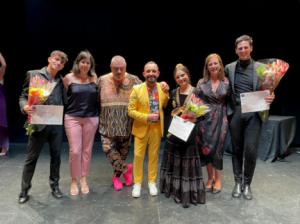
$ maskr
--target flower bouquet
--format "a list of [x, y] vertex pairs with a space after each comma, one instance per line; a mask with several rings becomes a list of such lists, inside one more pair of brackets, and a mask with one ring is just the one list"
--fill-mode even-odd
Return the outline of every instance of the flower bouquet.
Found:
[[[275, 89], [278, 85], [280, 81], [287, 71], [289, 67], [288, 63], [280, 59], [265, 59], [257, 61], [263, 64], [258, 66], [257, 70], [258, 77], [260, 82], [260, 86], [261, 90], [269, 90], [272, 95]], [[267, 109], [266, 111], [262, 111], [262, 120], [265, 121], [267, 120], [269, 112]]]
[[[45, 79], [40, 76], [36, 75], [31, 77], [29, 86], [28, 97], [28, 105], [30, 106], [43, 104], [45, 102], [52, 91], [54, 87], [54, 85]], [[31, 119], [31, 115], [28, 115], [28, 118], [26, 124], [25, 122], [26, 135], [30, 135], [35, 131], [34, 126], [30, 123]]]
[[[187, 141], [195, 125], [194, 123], [198, 117], [205, 115], [209, 110], [209, 107], [199, 98], [193, 94], [188, 98], [187, 99], [187, 103], [180, 107], [174, 109], [171, 114], [173, 117], [172, 121], [169, 127], [167, 137], [169, 138], [173, 135], [180, 139], [184, 141]], [[186, 121], [190, 121], [191, 122], [186, 122]]]
[[209, 113], [209, 107], [199, 98], [194, 95], [196, 94], [192, 94], [187, 104], [181, 107], [177, 108], [174, 109], [171, 114], [173, 116], [179, 116], [185, 120], [195, 119], [206, 114], [208, 111]]

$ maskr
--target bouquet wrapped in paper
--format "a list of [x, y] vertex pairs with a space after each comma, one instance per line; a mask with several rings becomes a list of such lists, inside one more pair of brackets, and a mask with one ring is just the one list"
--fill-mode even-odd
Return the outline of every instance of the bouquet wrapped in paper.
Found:
[[285, 74], [289, 67], [289, 64], [282, 60], [278, 59], [263, 59], [265, 60], [260, 60], [258, 61], [262, 63], [262, 65], [258, 66], [257, 71], [258, 77], [261, 83], [261, 89], [264, 90], [268, 89], [272, 93], [278, 85], [280, 81]]
[[[209, 111], [211, 110], [209, 108], [200, 98], [196, 97], [193, 93], [186, 98], [186, 101], [183, 106], [175, 108], [172, 112], [171, 114], [173, 117], [172, 121], [168, 130], [167, 138], [168, 136], [168, 138], [172, 136], [173, 135], [182, 140], [186, 142], [188, 139], [191, 133], [194, 128], [195, 124], [194, 124], [198, 117], [200, 117], [204, 115]], [[186, 121], [190, 121], [191, 122], [186, 122]]]
[[199, 98], [194, 95], [196, 94], [192, 94], [190, 100], [184, 106], [177, 108], [173, 110], [171, 115], [173, 116], [177, 115], [186, 120], [193, 119], [195, 119], [204, 115], [208, 112], [210, 111], [208, 106]]
[[[288, 63], [280, 59], [276, 59], [272, 58], [273, 59], [267, 59], [259, 60], [260, 63], [262, 63], [257, 69], [256, 71], [260, 82], [261, 90], [269, 90], [271, 95], [272, 94], [282, 78], [286, 73], [289, 67]], [[262, 112], [262, 117], [263, 121], [267, 121], [269, 111], [267, 110]]]
[[[31, 77], [29, 85], [28, 96], [28, 105], [30, 106], [43, 104], [45, 102], [55, 86], [55, 83], [50, 82], [38, 75], [36, 75]], [[26, 124], [25, 122], [26, 135], [31, 135], [35, 130], [34, 131], [34, 126], [30, 123], [31, 117], [29, 114], [28, 117]]]

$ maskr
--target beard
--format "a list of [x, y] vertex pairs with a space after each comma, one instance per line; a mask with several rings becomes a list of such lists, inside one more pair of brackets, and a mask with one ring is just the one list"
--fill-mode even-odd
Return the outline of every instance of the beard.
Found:
[[156, 83], [157, 79], [157, 77], [153, 76], [148, 76], [146, 79], [148, 84], [152, 85]]

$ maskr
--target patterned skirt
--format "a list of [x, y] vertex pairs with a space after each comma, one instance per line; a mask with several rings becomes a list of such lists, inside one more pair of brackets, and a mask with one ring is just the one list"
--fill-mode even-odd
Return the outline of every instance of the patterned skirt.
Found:
[[161, 193], [164, 193], [166, 197], [172, 197], [176, 203], [181, 203], [184, 207], [188, 207], [190, 203], [196, 205], [199, 204], [204, 204], [206, 201], [205, 189], [202, 174], [200, 157], [199, 152], [194, 144], [190, 142], [184, 142], [177, 138], [173, 136], [166, 139], [160, 171], [160, 189]]

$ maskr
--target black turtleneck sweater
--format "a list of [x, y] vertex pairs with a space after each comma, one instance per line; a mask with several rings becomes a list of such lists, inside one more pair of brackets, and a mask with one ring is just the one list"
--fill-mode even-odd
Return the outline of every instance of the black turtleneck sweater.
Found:
[[235, 99], [237, 104], [240, 104], [240, 94], [243, 93], [248, 92], [252, 92], [253, 90], [253, 62], [250, 58], [249, 60], [239, 60], [237, 63], [235, 73], [234, 87], [235, 91]]

